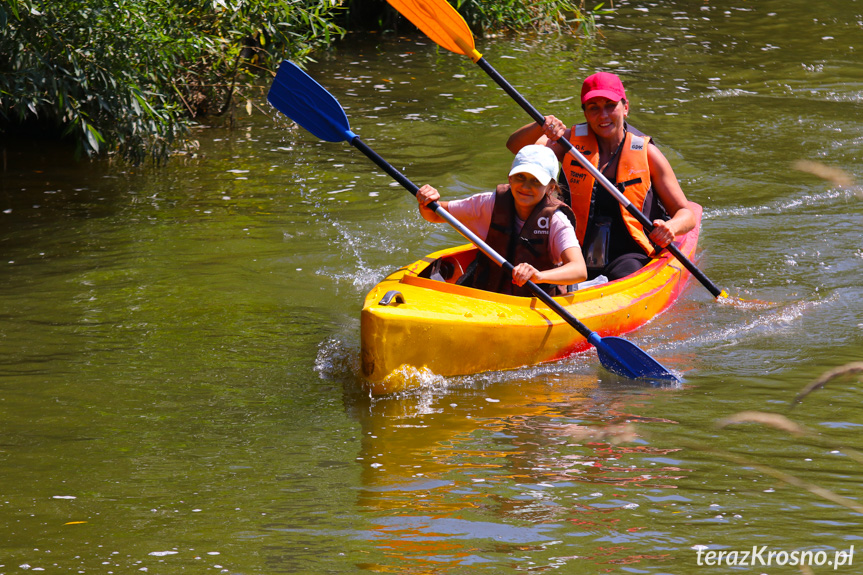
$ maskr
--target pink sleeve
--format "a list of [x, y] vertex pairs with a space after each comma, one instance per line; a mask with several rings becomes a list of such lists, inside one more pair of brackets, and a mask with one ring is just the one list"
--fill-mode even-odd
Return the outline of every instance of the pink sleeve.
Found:
[[448, 211], [457, 219], [480, 238], [485, 240], [487, 236], [493, 211], [495, 192], [479, 193], [461, 200], [453, 200], [448, 202]]
[[549, 233], [549, 248], [551, 256], [553, 262], [558, 265], [562, 263], [561, 254], [567, 249], [573, 247], [580, 249], [579, 243], [575, 234], [575, 231], [569, 219], [558, 210], [554, 215], [551, 222]]

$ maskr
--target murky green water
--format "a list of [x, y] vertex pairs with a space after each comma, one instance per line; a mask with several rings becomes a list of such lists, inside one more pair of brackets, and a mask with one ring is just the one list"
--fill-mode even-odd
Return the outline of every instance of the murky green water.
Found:
[[[539, 109], [577, 122], [580, 79], [599, 67], [622, 74], [633, 106], [632, 123], [658, 139], [691, 198], [705, 206], [700, 265], [714, 282], [740, 296], [778, 302], [771, 308], [722, 306], [694, 282], [674, 308], [628, 338], [686, 377], [682, 389], [647, 388], [611, 377], [590, 354], [543, 367], [446, 380], [408, 396], [371, 401], [358, 392], [359, 306], [367, 289], [394, 268], [460, 240], [455, 232], [420, 220], [413, 199], [347, 144], [320, 143], [273, 113], [241, 118], [238, 130], [200, 129], [201, 156], [142, 171], [98, 163], [75, 163], [51, 147], [6, 144], [0, 203], [0, 574], [33, 571], [87, 573], [515, 573], [800, 573], [798, 566], [698, 566], [708, 550], [825, 551], [825, 561], [854, 544], [858, 556], [835, 572], [856, 573], [862, 560], [860, 514], [753, 467], [757, 463], [858, 502], [862, 466], [839, 448], [860, 448], [859, 378], [838, 378], [788, 411], [797, 392], [827, 370], [863, 358], [863, 202], [859, 188], [843, 188], [791, 168], [793, 160], [812, 159], [862, 178], [863, 110], [863, 1], [807, 1], [621, 3], [594, 46], [553, 35], [477, 42], [487, 59]], [[527, 116], [466, 58], [438, 51], [426, 39], [354, 38], [309, 69], [345, 106], [355, 133], [417, 183], [432, 183], [450, 198], [488, 189], [502, 179], [511, 157], [502, 142]], [[746, 409], [782, 413], [813, 430], [809, 439], [754, 425], [718, 429], [715, 421]], [[633, 424], [635, 441], [615, 444], [607, 437], [584, 437], [584, 431]]]

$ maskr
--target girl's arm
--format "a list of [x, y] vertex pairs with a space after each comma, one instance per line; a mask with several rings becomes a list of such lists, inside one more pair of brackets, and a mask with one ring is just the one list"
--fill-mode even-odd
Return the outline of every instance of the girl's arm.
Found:
[[520, 287], [524, 285], [528, 280], [538, 283], [565, 285], [575, 284], [586, 280], [587, 276], [586, 266], [579, 246], [565, 249], [561, 254], [562, 265], [548, 270], [539, 271], [529, 264], [523, 263], [515, 266], [513, 273], [513, 283]]
[[440, 195], [436, 189], [429, 185], [423, 185], [419, 190], [416, 195], [419, 205], [419, 211], [423, 218], [428, 221], [434, 223], [442, 223], [446, 221], [426, 206], [433, 201], [438, 201], [439, 205], [447, 211], [448, 202], [444, 201], [439, 201]]

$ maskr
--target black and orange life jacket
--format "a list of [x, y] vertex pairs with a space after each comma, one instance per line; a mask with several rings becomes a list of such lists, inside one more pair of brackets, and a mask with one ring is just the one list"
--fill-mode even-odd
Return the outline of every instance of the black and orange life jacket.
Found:
[[[647, 150], [650, 143], [650, 137], [633, 130], [628, 126], [619, 156], [615, 177], [612, 183], [640, 210], [644, 212], [646, 207], [653, 211], [649, 205], [653, 200]], [[584, 245], [585, 234], [591, 223], [591, 210], [595, 178], [573, 158], [571, 154], [567, 154], [563, 162], [563, 172], [567, 178], [573, 211], [577, 220], [576, 234], [580, 244]], [[570, 141], [576, 149], [597, 168], [599, 163], [599, 146], [595, 136], [586, 123], [572, 126]], [[648, 238], [641, 224], [621, 205], [621, 216], [627, 231], [646, 255], [656, 256], [659, 252]]]
[[[570, 208], [564, 203], [547, 195], [537, 204], [519, 232], [515, 230], [516, 209], [515, 202], [508, 183], [497, 186], [494, 206], [486, 242], [494, 250], [515, 266], [521, 263], [528, 263], [540, 271], [556, 267], [549, 252], [549, 236], [551, 219], [558, 210], [564, 213], [575, 226], [575, 218]], [[468, 285], [477, 288], [504, 294], [522, 296], [532, 296], [530, 290], [525, 287], [519, 287], [512, 283], [511, 275], [480, 251], [476, 259], [476, 268]], [[558, 285], [540, 284], [541, 288], [554, 296], [564, 292]]]

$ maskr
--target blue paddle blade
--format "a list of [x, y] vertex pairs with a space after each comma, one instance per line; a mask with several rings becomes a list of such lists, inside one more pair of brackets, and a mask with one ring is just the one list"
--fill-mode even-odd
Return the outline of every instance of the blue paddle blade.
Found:
[[323, 140], [332, 142], [349, 141], [357, 136], [351, 132], [347, 116], [338, 101], [322, 86], [292, 62], [286, 60], [281, 63], [267, 96], [268, 101], [278, 110], [315, 136]]
[[601, 338], [591, 338], [591, 342], [595, 345], [601, 364], [610, 371], [634, 379], [647, 378], [680, 381], [675, 375], [653, 358], [634, 344], [622, 338], [616, 337], [605, 337]]

